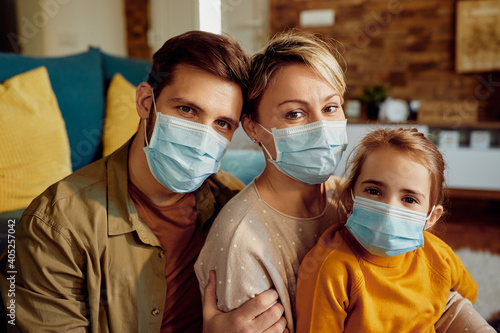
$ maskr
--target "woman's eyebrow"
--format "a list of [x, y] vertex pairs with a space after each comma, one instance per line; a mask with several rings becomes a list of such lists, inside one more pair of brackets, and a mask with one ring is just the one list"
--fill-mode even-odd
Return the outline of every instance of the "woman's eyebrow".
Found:
[[[309, 103], [308, 101], [300, 99], [288, 99], [290, 100], [286, 100], [278, 104], [278, 106], [289, 103], [295, 103], [304, 105], [308, 105]], [[336, 96], [341, 96], [337, 93], [335, 93], [325, 97], [323, 100], [323, 102], [325, 102], [331, 99]]]

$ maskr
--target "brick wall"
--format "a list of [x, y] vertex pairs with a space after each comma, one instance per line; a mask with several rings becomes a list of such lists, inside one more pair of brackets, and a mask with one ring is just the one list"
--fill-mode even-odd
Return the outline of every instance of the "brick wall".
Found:
[[343, 54], [347, 64], [346, 76], [348, 87], [347, 98], [357, 98], [363, 86], [380, 83], [388, 85], [390, 96], [410, 100], [414, 99], [468, 101], [479, 102], [480, 120], [500, 119], [500, 77], [499, 73], [458, 74], [454, 72], [455, 60], [455, 19], [456, 1], [451, 0], [285, 0], [270, 0], [271, 12], [271, 34], [289, 27], [300, 27], [299, 18], [301, 10], [332, 8], [335, 12], [335, 24], [331, 27], [311, 28], [303, 30], [321, 33], [334, 38], [343, 44]]
[[127, 46], [128, 56], [150, 60], [152, 55], [147, 39], [147, 35], [149, 24], [149, 0], [125, 0], [125, 10], [127, 34]]

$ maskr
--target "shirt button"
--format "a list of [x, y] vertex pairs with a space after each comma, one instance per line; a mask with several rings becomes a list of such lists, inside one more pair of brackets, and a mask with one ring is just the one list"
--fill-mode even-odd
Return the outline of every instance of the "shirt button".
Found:
[[159, 251], [158, 256], [160, 257], [158, 258], [163, 258], [165, 255], [165, 251]]
[[160, 314], [160, 310], [158, 308], [154, 308], [151, 312], [152, 315], [154, 316], [158, 316]]

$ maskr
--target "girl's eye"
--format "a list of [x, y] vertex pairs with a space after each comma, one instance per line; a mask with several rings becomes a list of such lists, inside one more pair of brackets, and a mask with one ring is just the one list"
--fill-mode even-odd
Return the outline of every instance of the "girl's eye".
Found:
[[193, 113], [193, 109], [190, 107], [184, 106], [180, 106], [181, 111], [185, 113]]
[[406, 197], [402, 199], [403, 201], [404, 202], [410, 204], [418, 204], [418, 201], [414, 198], [410, 197]]
[[291, 111], [286, 114], [286, 119], [298, 119], [304, 117], [304, 115], [302, 111]]
[[325, 112], [330, 113], [334, 113], [338, 110], [339, 106], [337, 105], [330, 105], [332, 106], [327, 106], [324, 110]]
[[378, 189], [370, 188], [368, 188], [364, 191], [367, 193], [371, 195], [381, 195], [380, 191], [376, 190]]

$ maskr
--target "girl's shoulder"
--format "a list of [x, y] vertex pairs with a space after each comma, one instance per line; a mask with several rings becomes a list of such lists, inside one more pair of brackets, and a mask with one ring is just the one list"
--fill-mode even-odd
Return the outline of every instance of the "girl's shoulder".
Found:
[[303, 262], [304, 265], [313, 263], [318, 265], [323, 270], [327, 270], [331, 273], [332, 271], [337, 274], [348, 273], [349, 270], [357, 270], [356, 267], [359, 267], [359, 257], [352, 249], [345, 237], [345, 232], [348, 231], [344, 228], [339, 229], [339, 226], [332, 226], [325, 231], [315, 246], [307, 255]]

